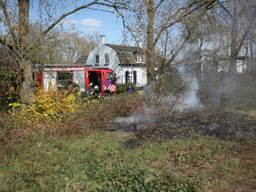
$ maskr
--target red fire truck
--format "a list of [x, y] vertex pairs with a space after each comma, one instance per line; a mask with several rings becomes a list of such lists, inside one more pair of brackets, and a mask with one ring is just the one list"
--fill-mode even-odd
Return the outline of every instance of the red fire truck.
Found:
[[102, 97], [106, 93], [114, 93], [117, 91], [116, 80], [114, 72], [110, 69], [106, 68], [94, 68], [82, 66], [75, 65], [57, 64], [51, 65], [35, 65], [35, 76], [38, 83], [40, 87], [42, 87], [44, 91], [54, 90], [59, 91], [57, 90], [65, 89], [71, 86], [75, 86], [79, 87], [80, 91], [88, 93], [94, 92], [98, 92]]

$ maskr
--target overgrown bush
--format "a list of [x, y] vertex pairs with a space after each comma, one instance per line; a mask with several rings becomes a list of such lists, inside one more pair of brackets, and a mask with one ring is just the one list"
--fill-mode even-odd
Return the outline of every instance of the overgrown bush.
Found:
[[2, 111], [6, 110], [10, 107], [13, 107], [8, 104], [12, 103], [18, 99], [17, 88], [15, 77], [15, 73], [11, 71], [1, 71], [0, 69], [0, 110]]
[[121, 95], [109, 97], [94, 100], [90, 100], [86, 102], [79, 106], [79, 110], [75, 113], [73, 115], [69, 115], [65, 121], [66, 123], [65, 129], [61, 129], [62, 132], [66, 134], [75, 133], [80, 133], [89, 129], [103, 129], [108, 128], [108, 124], [116, 117], [121, 116], [126, 116], [135, 111], [139, 109], [142, 105], [142, 98], [137, 94], [125, 94]]
[[171, 67], [169, 67], [165, 72], [160, 75], [155, 87], [155, 93], [160, 95], [161, 96], [165, 96], [171, 94], [181, 93], [185, 90], [186, 86], [186, 83], [183, 81], [178, 72], [175, 68]]
[[21, 118], [26, 118], [26, 120], [31, 120], [36, 121], [54, 119], [60, 119], [64, 118], [64, 116], [70, 113], [74, 113], [76, 111], [77, 107], [77, 103], [75, 95], [62, 93], [52, 92], [47, 93], [40, 89], [39, 89], [36, 94], [35, 101], [30, 105], [21, 109], [18, 113], [14, 114], [16, 115], [18, 119]]
[[48, 93], [44, 92], [41, 90], [39, 90], [36, 96], [35, 102], [30, 106], [28, 108], [28, 113], [29, 113], [37, 119], [46, 118], [63, 118], [64, 115], [68, 113], [74, 113], [77, 107], [76, 102], [76, 97], [72, 94], [59, 94], [56, 92], [52, 92]]

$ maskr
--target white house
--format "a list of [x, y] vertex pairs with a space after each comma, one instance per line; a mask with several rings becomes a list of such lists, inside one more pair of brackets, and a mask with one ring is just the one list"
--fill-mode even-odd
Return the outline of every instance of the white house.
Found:
[[127, 46], [111, 44], [106, 44], [105, 40], [105, 36], [101, 36], [101, 41], [99, 45], [90, 52], [86, 61], [86, 65], [96, 68], [107, 68], [111, 69], [116, 73], [117, 79], [117, 84], [123, 84], [132, 83], [138, 87], [142, 87], [146, 85], [147, 81], [147, 77], [145, 61], [145, 56], [141, 47], [131, 46]]

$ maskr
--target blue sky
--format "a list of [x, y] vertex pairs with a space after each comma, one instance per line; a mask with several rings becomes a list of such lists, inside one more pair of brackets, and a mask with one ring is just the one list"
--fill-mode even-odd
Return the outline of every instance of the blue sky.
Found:
[[115, 43], [120, 44], [122, 40], [122, 33], [123, 27], [121, 18], [119, 18], [113, 14], [105, 12], [98, 11], [92, 10], [83, 10], [70, 16], [65, 19], [65, 28], [68, 30], [73, 28], [78, 31], [85, 34], [92, 35], [98, 34], [99, 35], [103, 34], [106, 35], [106, 39], [108, 43]]
[[[67, 17], [61, 22], [63, 25], [65, 30], [69, 30], [81, 32], [83, 34], [95, 36], [93, 35], [105, 35], [108, 43], [121, 43], [122, 39], [122, 33], [123, 27], [122, 20], [112, 13], [94, 10], [87, 9], [83, 9]], [[73, 9], [82, 4], [78, 1], [63, 1], [62, 4], [56, 0], [56, 7], [53, 6], [52, 13], [53, 17], [51, 21], [52, 23], [56, 19], [61, 15]], [[30, 8], [30, 12], [31, 18], [33, 22], [38, 22], [42, 23], [40, 19], [40, 14], [46, 15], [47, 10], [47, 6], [42, 8], [40, 6], [38, 1], [34, 1]], [[95, 6], [92, 8], [103, 8], [99, 7]], [[47, 24], [49, 26], [49, 20]]]

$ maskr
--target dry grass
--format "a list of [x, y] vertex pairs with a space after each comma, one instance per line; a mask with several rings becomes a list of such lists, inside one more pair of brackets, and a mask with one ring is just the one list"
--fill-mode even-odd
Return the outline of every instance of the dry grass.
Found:
[[251, 192], [255, 191], [256, 175], [256, 169], [255, 165], [256, 159], [256, 142], [245, 143], [231, 142], [197, 135], [192, 138], [182, 139], [174, 139], [165, 141], [161, 140], [153, 142], [146, 141], [141, 145], [135, 148], [131, 149], [124, 148], [123, 139], [110, 136], [102, 132], [92, 132], [82, 137], [74, 136], [68, 136], [64, 137], [54, 136], [47, 137], [34, 140], [25, 140], [17, 144], [13, 153], [0, 163], [0, 191], [110, 191], [182, 191], [186, 192], [199, 191], [207, 192], [211, 191], [222, 192], [228, 191], [241, 192]]

